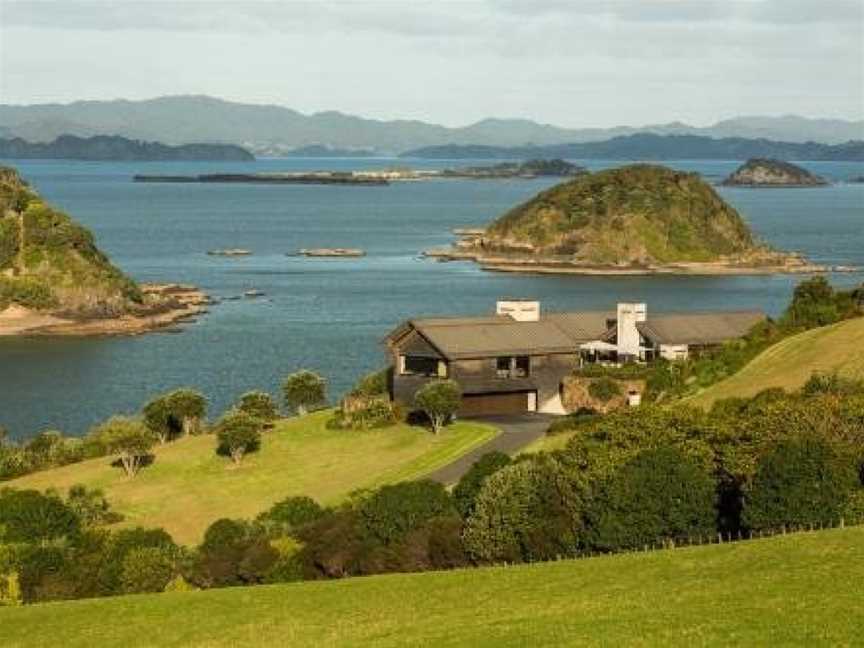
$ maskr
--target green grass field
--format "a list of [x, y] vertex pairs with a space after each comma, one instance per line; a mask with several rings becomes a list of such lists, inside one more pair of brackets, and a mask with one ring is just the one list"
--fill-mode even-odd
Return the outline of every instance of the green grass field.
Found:
[[717, 400], [729, 397], [750, 397], [766, 388], [778, 386], [792, 391], [800, 388], [815, 371], [829, 372], [836, 371], [849, 377], [864, 378], [864, 318], [857, 318], [826, 327], [815, 329], [790, 337], [767, 349], [737, 373], [685, 401], [692, 404], [709, 407]]
[[3, 646], [157, 646], [473, 646], [626, 645], [649, 646], [686, 645], [860, 645], [864, 623], [864, 526], [726, 544], [512, 567], [370, 577], [335, 581], [85, 600], [0, 609]]
[[264, 434], [260, 451], [247, 456], [240, 468], [232, 468], [229, 459], [215, 455], [215, 438], [209, 435], [188, 438], [155, 448], [156, 461], [133, 479], [127, 479], [106, 457], [37, 473], [3, 484], [11, 487], [46, 489], [52, 487], [64, 492], [72, 485], [79, 483], [103, 489], [115, 509], [127, 517], [123, 524], [162, 527], [181, 543], [197, 543], [210, 523], [221, 517], [252, 517], [277, 501], [291, 495], [308, 495], [326, 504], [336, 503], [353, 490], [419, 477], [454, 460], [498, 433], [493, 427], [459, 421], [436, 436], [422, 428], [400, 425], [380, 430], [358, 431], [332, 430], [325, 426], [332, 413], [326, 410], [303, 418], [280, 420], [275, 429]]

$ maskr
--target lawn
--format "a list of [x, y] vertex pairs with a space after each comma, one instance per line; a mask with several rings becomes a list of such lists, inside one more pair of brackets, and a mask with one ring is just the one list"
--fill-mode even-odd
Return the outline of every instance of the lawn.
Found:
[[210, 523], [221, 517], [251, 517], [288, 495], [308, 495], [326, 504], [336, 503], [355, 490], [419, 477], [454, 460], [498, 433], [493, 427], [458, 421], [436, 436], [424, 428], [400, 425], [378, 430], [350, 431], [328, 429], [326, 423], [333, 413], [326, 411], [304, 417], [280, 421], [275, 429], [264, 434], [260, 451], [247, 456], [240, 468], [233, 468], [228, 460], [215, 454], [215, 438], [211, 436], [189, 437], [155, 448], [155, 462], [130, 481], [106, 457], [37, 473], [3, 484], [18, 488], [56, 488], [63, 492], [70, 486], [79, 483], [103, 489], [115, 509], [127, 517], [123, 524], [163, 527], [181, 543], [197, 543]]
[[751, 397], [765, 388], [778, 387], [793, 390], [800, 388], [814, 371], [830, 372], [837, 371], [842, 375], [864, 379], [864, 318], [857, 318], [826, 327], [818, 328], [790, 337], [768, 348], [735, 374], [685, 401], [692, 404], [709, 407], [717, 400], [729, 397]]
[[322, 582], [85, 600], [0, 609], [4, 646], [101, 646], [342, 646], [365, 645], [386, 646], [666, 645], [858, 645], [864, 625], [864, 526], [726, 544], [531, 565], [405, 575], [392, 575]]

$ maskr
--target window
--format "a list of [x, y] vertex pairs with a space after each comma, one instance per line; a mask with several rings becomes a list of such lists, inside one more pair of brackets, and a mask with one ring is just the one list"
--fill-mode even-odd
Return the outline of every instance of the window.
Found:
[[526, 377], [530, 375], [530, 356], [517, 356], [515, 359], [515, 375], [518, 377]]
[[496, 375], [503, 378], [526, 377], [530, 375], [530, 356], [508, 356], [496, 358]]
[[499, 377], [508, 377], [510, 373], [511, 359], [510, 357], [500, 357], [496, 359], [496, 372]]
[[437, 359], [418, 356], [409, 356], [407, 355], [403, 357], [403, 364], [402, 375], [438, 376], [438, 366], [439, 362]]

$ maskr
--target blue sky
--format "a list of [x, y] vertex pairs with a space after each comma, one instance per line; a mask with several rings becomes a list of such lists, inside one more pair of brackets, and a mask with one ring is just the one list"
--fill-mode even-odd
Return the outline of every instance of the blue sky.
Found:
[[570, 127], [657, 123], [678, 120], [700, 125], [738, 114], [797, 114], [861, 119], [864, 108], [864, 2], [857, 0], [627, 0], [400, 2], [209, 1], [116, 0], [112, 2], [68, 0], [0, 0], [0, 103], [65, 102], [80, 99], [146, 98], [168, 94], [208, 94], [238, 101], [281, 104], [305, 112], [335, 110], [384, 119], [405, 118], [462, 126], [487, 116], [523, 117]]

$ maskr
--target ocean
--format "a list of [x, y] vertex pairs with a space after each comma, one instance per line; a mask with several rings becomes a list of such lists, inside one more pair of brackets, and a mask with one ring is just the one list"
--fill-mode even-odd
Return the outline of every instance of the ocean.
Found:
[[[43, 196], [94, 232], [99, 246], [125, 271], [139, 281], [193, 283], [218, 299], [235, 297], [252, 288], [265, 292], [264, 298], [223, 301], [179, 333], [81, 339], [0, 338], [0, 423], [19, 439], [48, 428], [78, 435], [113, 413], [134, 413], [149, 397], [180, 386], [193, 386], [208, 395], [211, 417], [217, 416], [245, 391], [259, 388], [277, 395], [284, 375], [305, 367], [325, 375], [334, 401], [364, 373], [386, 365], [382, 338], [401, 321], [419, 315], [489, 314], [499, 296], [536, 297], [547, 310], [611, 308], [618, 301], [645, 301], [649, 311], [760, 308], [779, 315], [800, 276], [726, 277], [611, 277], [539, 276], [487, 273], [468, 263], [441, 263], [419, 258], [420, 251], [452, 242], [452, 228], [480, 226], [557, 181], [553, 179], [472, 181], [459, 179], [396, 183], [386, 186], [135, 184], [133, 174], [181, 174], [393, 167], [433, 168], [484, 163], [383, 159], [265, 159], [250, 163], [104, 163], [64, 161], [9, 161]], [[864, 266], [864, 185], [842, 182], [864, 172], [864, 163], [812, 162], [803, 165], [837, 183], [827, 188], [761, 189], [717, 188], [742, 214], [760, 238], [778, 248], [801, 251], [817, 263]], [[357, 247], [368, 251], [365, 258], [315, 259], [288, 255], [304, 247]], [[663, 164], [700, 173], [715, 182], [736, 168], [739, 162], [683, 161]], [[207, 256], [208, 249], [247, 247], [255, 254], [240, 258]], [[864, 281], [864, 273], [832, 275], [836, 285], [849, 286]], [[621, 162], [575, 161], [595, 170]]]

